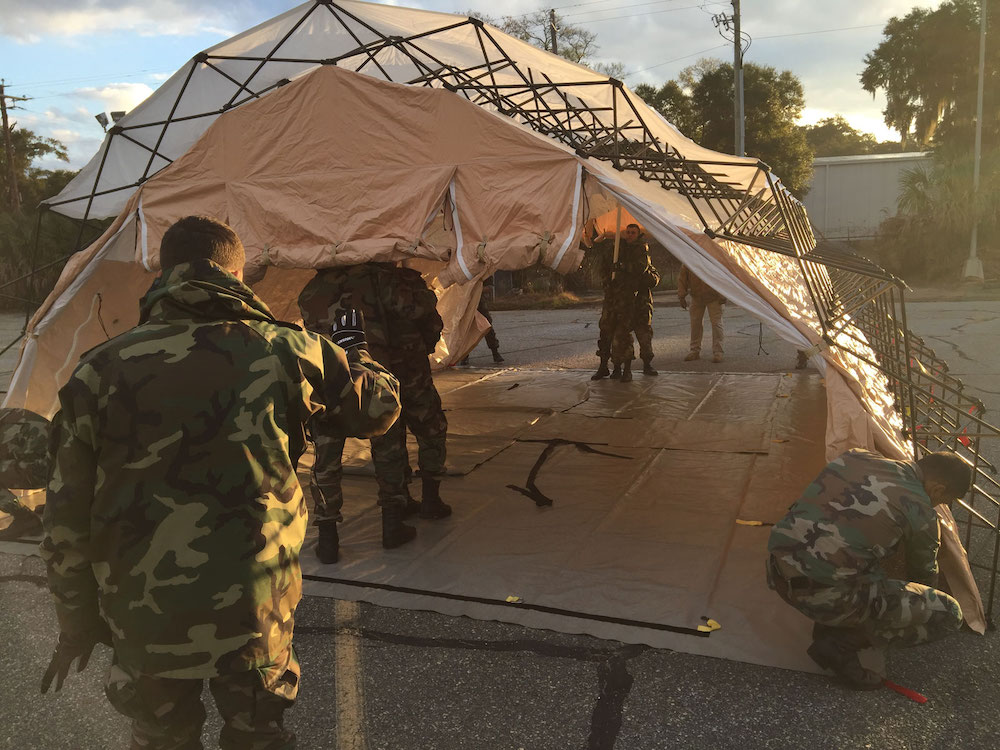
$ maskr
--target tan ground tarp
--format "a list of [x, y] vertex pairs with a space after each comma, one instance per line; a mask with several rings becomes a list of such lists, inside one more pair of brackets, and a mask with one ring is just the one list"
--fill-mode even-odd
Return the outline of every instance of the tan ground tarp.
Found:
[[[352, 472], [345, 481], [345, 522], [341, 527], [342, 559], [337, 565], [320, 566], [309, 547], [302, 556], [308, 593], [510, 622], [807, 671], [817, 670], [805, 654], [812, 624], [765, 587], [763, 559], [770, 527], [824, 464], [825, 392], [819, 375], [674, 373], [621, 385], [612, 381], [591, 382], [588, 372], [509, 370], [484, 376], [482, 371], [449, 371], [436, 376], [453, 430], [449, 435], [449, 454], [453, 472], [442, 484], [442, 494], [456, 511], [447, 521], [420, 522], [416, 542], [391, 552], [381, 549], [374, 478]], [[698, 631], [708, 617], [723, 627], [708, 634]], [[493, 440], [493, 456], [481, 455], [482, 439]], [[493, 405], [499, 420], [482, 419], [485, 405]]]

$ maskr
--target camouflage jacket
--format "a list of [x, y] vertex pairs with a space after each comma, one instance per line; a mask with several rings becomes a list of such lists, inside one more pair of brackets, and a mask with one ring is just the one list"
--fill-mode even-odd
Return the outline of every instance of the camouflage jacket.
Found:
[[364, 313], [368, 348], [374, 358], [389, 365], [418, 356], [426, 356], [434, 350], [443, 329], [443, 322], [437, 311], [437, 298], [416, 270], [380, 263], [368, 263], [320, 270], [301, 292], [298, 301], [304, 324], [311, 331], [327, 335], [336, 310], [343, 307], [356, 307]]
[[50, 424], [47, 419], [29, 410], [18, 408], [0, 408], [0, 511], [11, 512], [21, 505], [10, 489], [38, 489], [46, 487], [49, 468], [48, 445]]
[[910, 580], [928, 585], [936, 583], [939, 540], [938, 515], [923, 487], [920, 469], [913, 463], [893, 460], [862, 450], [851, 450], [829, 463], [771, 531], [768, 548], [785, 571], [794, 571], [815, 581], [826, 584], [873, 581], [886, 577], [879, 562], [893, 555], [899, 546], [903, 545]]
[[364, 437], [383, 433], [399, 415], [398, 381], [363, 352], [348, 356], [328, 340], [276, 320], [249, 288], [211, 262], [203, 261], [170, 267], [141, 301], [140, 325], [87, 352], [59, 394], [60, 410], [53, 422], [53, 470], [44, 517], [45, 535], [41, 548], [62, 631], [86, 634], [108, 622], [118, 660], [131, 672], [171, 678], [200, 678], [243, 671], [271, 663], [291, 642], [295, 608], [302, 594], [298, 555], [306, 528], [306, 504], [294, 469], [305, 447], [304, 423], [314, 414], [327, 412], [346, 434]]
[[660, 280], [660, 276], [651, 261], [646, 243], [642, 242], [629, 243], [622, 240], [619, 247], [619, 267], [615, 272], [612, 280], [614, 249], [614, 239], [606, 239], [595, 245], [599, 253], [600, 272], [604, 289], [611, 287], [632, 293], [647, 291], [657, 286]]

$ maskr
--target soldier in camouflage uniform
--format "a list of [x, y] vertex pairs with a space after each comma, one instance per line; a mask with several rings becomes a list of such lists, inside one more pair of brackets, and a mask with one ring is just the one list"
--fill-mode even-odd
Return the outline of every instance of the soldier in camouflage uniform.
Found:
[[12, 521], [0, 534], [0, 538], [12, 539], [41, 532], [41, 521], [36, 512], [24, 506], [10, 490], [17, 489], [43, 489], [47, 481], [49, 468], [48, 445], [50, 422], [43, 417], [26, 409], [14, 408], [0, 408], [0, 512], [12, 515]]
[[[436, 308], [437, 298], [416, 270], [397, 267], [390, 263], [370, 263], [322, 270], [305, 286], [298, 299], [305, 327], [317, 333], [327, 330], [337, 310], [348, 305], [363, 312], [370, 353], [393, 373], [400, 382], [402, 417], [392, 429], [371, 441], [372, 456], [382, 509], [383, 547], [394, 548], [415, 538], [416, 529], [403, 523], [404, 516], [417, 511], [422, 518], [439, 519], [451, 514], [451, 508], [440, 499], [439, 484], [445, 473], [447, 423], [432, 376], [428, 356], [434, 350], [444, 326]], [[322, 419], [311, 425], [317, 449], [312, 486], [320, 535], [316, 553], [324, 563], [336, 562], [339, 556], [339, 539], [336, 525], [341, 519], [343, 496], [341, 487], [343, 439], [330, 436]], [[423, 492], [419, 505], [409, 495], [410, 468], [406, 445], [406, 428], [416, 437]]]
[[[963, 619], [957, 600], [937, 589], [939, 533], [936, 505], [948, 504], [967, 493], [971, 483], [970, 468], [955, 454], [934, 452], [914, 462], [891, 460], [863, 450], [852, 450], [829, 463], [772, 531], [769, 540], [768, 584], [788, 603], [816, 622], [809, 654], [822, 667], [833, 671], [853, 688], [868, 689], [880, 686], [882, 677], [860, 665], [857, 652], [868, 647], [909, 646], [941, 638], [959, 629]], [[908, 581], [889, 578], [881, 564], [901, 547], [905, 553]]]
[[[600, 361], [599, 368], [591, 379], [597, 380], [609, 376], [627, 383], [632, 379], [631, 362], [635, 357], [632, 336], [634, 330], [639, 346], [644, 375], [658, 375], [652, 364], [652, 290], [659, 282], [659, 275], [649, 257], [647, 244], [640, 240], [641, 231], [637, 224], [630, 224], [626, 227], [619, 249], [618, 264], [613, 263], [613, 239], [603, 235], [597, 238], [605, 296], [599, 325], [598, 354]], [[609, 359], [614, 363], [614, 372], [609, 371], [607, 366]]]
[[45, 535], [41, 547], [60, 627], [59, 644], [41, 684], [44, 693], [55, 678], [57, 691], [76, 658], [83, 669], [97, 641], [112, 645], [115, 656], [105, 691], [114, 708], [131, 719], [133, 749], [199, 748], [205, 713], [200, 697], [206, 677], [224, 722], [219, 745], [226, 750], [282, 750], [295, 747], [294, 734], [283, 726], [282, 716], [298, 694], [299, 669], [292, 644], [295, 609], [301, 597], [300, 553], [308, 514], [294, 469], [306, 446], [305, 424], [320, 413], [343, 434], [366, 437], [386, 431], [399, 415], [398, 382], [358, 347], [348, 353], [328, 340], [276, 320], [262, 301], [241, 282], [244, 250], [232, 228], [205, 217], [186, 217], [164, 234], [160, 251], [162, 274], [140, 302], [140, 325], [87, 352], [59, 394], [60, 409], [52, 423], [53, 468], [44, 516]]

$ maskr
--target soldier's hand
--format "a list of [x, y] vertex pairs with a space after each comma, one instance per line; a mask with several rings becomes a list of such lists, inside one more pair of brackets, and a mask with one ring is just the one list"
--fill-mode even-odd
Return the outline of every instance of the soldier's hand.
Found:
[[354, 307], [344, 310], [338, 310], [330, 330], [330, 337], [333, 343], [345, 349], [364, 346], [366, 342], [364, 327], [364, 317], [362, 312]]
[[679, 297], [679, 302], [682, 309], [687, 310], [688, 308], [686, 297]]
[[51, 685], [53, 680], [56, 679], [55, 692], [59, 691], [71, 669], [73, 661], [79, 659], [76, 671], [81, 673], [88, 664], [93, 650], [98, 642], [110, 644], [110, 631], [106, 632], [71, 636], [65, 633], [61, 633], [54, 653], [42, 678], [41, 687], [41, 693], [46, 693]]

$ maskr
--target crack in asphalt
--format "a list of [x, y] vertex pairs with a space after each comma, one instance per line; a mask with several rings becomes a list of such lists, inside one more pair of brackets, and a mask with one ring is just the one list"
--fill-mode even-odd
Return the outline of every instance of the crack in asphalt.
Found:
[[25, 574], [13, 574], [11, 575], [0, 575], [0, 583], [15, 582], [24, 582], [31, 583], [41, 588], [47, 588], [47, 581], [46, 576]]
[[592, 713], [591, 728], [587, 746], [588, 750], [613, 750], [621, 729], [623, 707], [633, 685], [634, 677], [628, 672], [627, 663], [649, 647], [640, 645], [630, 645], [621, 649], [607, 660], [598, 665], [599, 694]]
[[[565, 646], [531, 639], [499, 640], [444, 638], [432, 636], [419, 636], [362, 629], [355, 631], [357, 637], [376, 644], [500, 653], [528, 652], [548, 658], [564, 658], [597, 664], [598, 694], [592, 713], [587, 750], [613, 750], [621, 729], [624, 706], [635, 679], [628, 671], [628, 662], [651, 648], [644, 645], [630, 645], [613, 649], [605, 649], [583, 646]], [[326, 626], [296, 626], [296, 635], [332, 635], [339, 631], [336, 625]]]
[[[444, 638], [437, 636], [418, 636], [380, 631], [361, 629], [356, 634], [359, 638], [381, 644], [460, 650], [499, 652], [530, 652], [540, 656], [555, 658], [567, 658], [579, 661], [599, 662], [615, 654], [617, 650], [580, 646], [563, 646], [530, 639], [500, 640], [467, 639], [461, 638]], [[337, 626], [296, 626], [295, 631], [296, 635], [331, 635], [339, 631]]]

